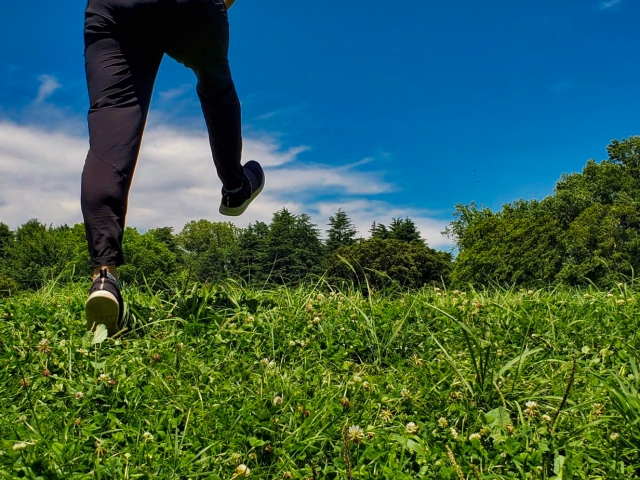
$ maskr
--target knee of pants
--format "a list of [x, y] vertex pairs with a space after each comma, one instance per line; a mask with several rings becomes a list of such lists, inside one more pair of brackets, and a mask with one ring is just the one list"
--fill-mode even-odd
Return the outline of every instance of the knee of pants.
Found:
[[82, 208], [85, 216], [111, 216], [123, 218], [126, 212], [127, 196], [129, 188], [129, 183], [126, 177], [113, 166], [89, 152], [82, 174], [81, 197]]
[[218, 68], [210, 68], [202, 70], [198, 72], [198, 81], [197, 90], [199, 94], [207, 97], [219, 95], [231, 92], [235, 92], [235, 88], [228, 65], [225, 65]]

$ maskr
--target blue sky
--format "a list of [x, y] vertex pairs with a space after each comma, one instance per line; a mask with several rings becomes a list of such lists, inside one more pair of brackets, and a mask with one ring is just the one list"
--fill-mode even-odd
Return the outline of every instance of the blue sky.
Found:
[[[449, 249], [450, 241], [438, 234], [450, 220], [456, 203], [476, 202], [498, 210], [505, 201], [548, 196], [562, 173], [580, 170], [588, 158], [605, 159], [608, 142], [640, 133], [639, 0], [514, 2], [461, 0], [388, 2], [357, 0], [341, 2], [238, 0], [229, 13], [231, 25], [230, 63], [243, 109], [245, 157], [265, 162], [268, 182], [261, 199], [237, 223], [264, 220], [282, 206], [308, 214], [323, 229], [329, 215], [341, 206], [351, 216], [364, 236], [372, 221], [384, 222], [407, 215], [414, 219], [432, 246]], [[85, 113], [87, 108], [82, 37], [84, 1], [48, 2], [25, 0], [5, 5], [0, 20], [0, 219], [14, 228], [33, 217], [52, 224], [79, 222], [79, 177], [87, 147]], [[191, 219], [227, 220], [217, 214], [220, 186], [211, 163], [192, 73], [167, 57], [161, 67], [130, 203], [129, 225], [144, 229], [161, 225], [182, 226]]]

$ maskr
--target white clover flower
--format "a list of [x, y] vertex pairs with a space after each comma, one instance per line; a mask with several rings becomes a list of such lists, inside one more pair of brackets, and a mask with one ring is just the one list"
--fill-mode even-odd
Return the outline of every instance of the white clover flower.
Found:
[[294, 346], [296, 345], [296, 342], [292, 340], [290, 340], [289, 343], [289, 345], [293, 347]]
[[401, 395], [404, 400], [407, 400], [411, 399], [411, 394], [409, 390], [405, 388], [401, 390]]
[[474, 433], [470, 435], [469, 438], [470, 441], [477, 440], [481, 440], [481, 434], [479, 433]]
[[538, 413], [536, 409], [538, 404], [534, 401], [529, 401], [525, 404], [526, 406], [525, 413], [530, 416], [535, 417]]
[[588, 354], [590, 351], [591, 350], [589, 346], [585, 345], [584, 345], [581, 350], [582, 353], [584, 354]]
[[357, 425], [350, 426], [347, 432], [347, 436], [348, 440], [356, 444], [357, 444], [361, 443], [364, 438], [364, 433], [361, 427]]
[[145, 441], [152, 442], [154, 438], [154, 437], [150, 432], [146, 431], [142, 435]]
[[12, 448], [15, 451], [19, 451], [24, 449], [27, 448], [28, 444], [29, 443], [23, 442], [18, 442], [14, 444]]
[[602, 415], [603, 411], [603, 404], [599, 403], [594, 403], [592, 407], [594, 411], [594, 413], [593, 411], [594, 416], [598, 416]]
[[610, 435], [610, 437], [611, 441], [616, 442], [619, 438], [619, 433], [615, 432]]
[[76, 391], [75, 397], [77, 400], [81, 400], [84, 396], [84, 393], [80, 391], [78, 391], [77, 393]]
[[552, 419], [548, 414], [545, 414], [541, 417], [544, 422], [549, 423], [553, 420]]
[[313, 323], [318, 324], [321, 322], [321, 318], [317, 316], [313, 318]]
[[619, 305], [623, 305], [627, 302], [623, 299], [619, 299], [615, 302]]
[[234, 474], [238, 477], [248, 477], [250, 473], [250, 469], [245, 465], [241, 464], [236, 467]]
[[613, 293], [609, 293], [608, 292], [607, 297], [610, 298], [614, 297], [614, 294]]
[[415, 434], [419, 431], [419, 427], [413, 422], [410, 422], [406, 424], [406, 432], [409, 434]]
[[254, 318], [253, 316], [249, 316], [245, 319], [245, 323], [248, 323], [249, 324], [254, 322]]
[[448, 420], [444, 417], [440, 417], [437, 422], [439, 427], [441, 428], [445, 428], [448, 424]]
[[264, 358], [260, 360], [260, 364], [263, 366], [267, 366], [269, 364], [269, 360], [268, 358]]
[[319, 302], [323, 301], [325, 297], [322, 293], [319, 293], [316, 298]]
[[528, 290], [527, 293], [529, 295], [533, 295], [534, 293], [534, 291], [532, 290]]
[[362, 384], [363, 389], [367, 390], [371, 390], [372, 388], [371, 384], [367, 381], [364, 381]]
[[280, 396], [275, 396], [273, 400], [273, 404], [277, 406], [281, 405], [283, 402], [283, 398]]
[[126, 461], [130, 460], [130, 459], [132, 455], [128, 452], [123, 455]]
[[237, 465], [238, 464], [239, 464], [242, 459], [242, 457], [239, 453], [235, 452], [236, 453], [231, 454], [230, 459], [231, 462]]
[[392, 420], [394, 416], [392, 412], [390, 410], [386, 409], [387, 410], [382, 410], [380, 413], [380, 417], [384, 422], [388, 422]]
[[456, 429], [452, 427], [450, 429], [450, 433], [452, 437], [454, 440], [458, 438], [458, 433]]
[[358, 375], [354, 375], [353, 377], [353, 381], [357, 383], [360, 383], [364, 380]]
[[109, 376], [103, 373], [102, 373], [98, 376], [98, 380], [101, 381], [105, 381], [105, 382], [109, 380]]

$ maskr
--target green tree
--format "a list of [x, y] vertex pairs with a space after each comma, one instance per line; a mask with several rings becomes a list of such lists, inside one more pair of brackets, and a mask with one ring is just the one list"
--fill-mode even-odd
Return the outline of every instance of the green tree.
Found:
[[269, 226], [265, 223], [259, 221], [253, 224], [249, 224], [247, 228], [241, 229], [238, 238], [238, 250], [232, 261], [232, 271], [237, 275], [248, 283], [257, 283], [265, 281], [269, 273], [266, 257], [266, 247], [267, 237], [269, 233]]
[[561, 282], [565, 283], [604, 282], [634, 274], [638, 265], [638, 209], [640, 205], [640, 137], [632, 137], [627, 140], [613, 141], [607, 149], [609, 158], [599, 163], [591, 158], [580, 173], [563, 174], [557, 183], [553, 194], [539, 202], [522, 200], [504, 205], [501, 211], [494, 213], [485, 208], [479, 209], [473, 203], [467, 206], [457, 205], [453, 221], [447, 230], [459, 248], [453, 276], [454, 280], [481, 284], [490, 281], [509, 284]]
[[589, 282], [596, 282], [606, 283], [620, 280], [622, 276], [633, 276], [640, 267], [640, 214], [634, 205], [612, 205], [594, 204], [582, 213], [563, 234], [562, 239], [566, 252], [566, 260], [558, 276], [559, 280], [565, 283], [574, 284]]
[[6, 257], [8, 248], [13, 239], [13, 233], [8, 226], [4, 223], [0, 222], [0, 261]]
[[414, 222], [409, 217], [405, 217], [404, 219], [396, 218], [392, 219], [392, 223], [390, 225], [390, 238], [406, 242], [422, 242], [423, 240]]
[[237, 275], [233, 267], [239, 248], [239, 241], [240, 229], [230, 222], [212, 222], [204, 219], [187, 223], [177, 237], [177, 241], [184, 254], [183, 261], [186, 267], [191, 270], [199, 281], [218, 281], [224, 278]]
[[391, 234], [385, 225], [374, 221], [369, 231], [371, 238], [380, 239], [384, 239], [391, 238]]
[[446, 252], [437, 251], [429, 247], [424, 242], [409, 242], [393, 239], [370, 238], [346, 247], [341, 248], [332, 255], [330, 262], [329, 276], [332, 281], [349, 281], [362, 286], [366, 285], [365, 275], [369, 285], [377, 289], [398, 285], [404, 288], [418, 288], [430, 283], [439, 283], [447, 279], [451, 269], [451, 255]]
[[176, 256], [165, 243], [161, 241], [151, 232], [141, 234], [134, 228], [126, 227], [123, 237], [123, 248], [125, 264], [119, 267], [118, 272], [120, 278], [125, 282], [138, 283], [146, 282], [152, 284], [158, 281], [168, 281], [176, 269]]
[[354, 243], [357, 232], [354, 225], [349, 217], [341, 208], [334, 215], [329, 217], [329, 228], [327, 231], [327, 238], [325, 244], [328, 253], [330, 253], [342, 246], [346, 246]]
[[46, 280], [55, 279], [63, 281], [88, 274], [88, 257], [84, 232], [82, 226], [69, 227], [65, 225], [53, 228], [41, 223], [36, 219], [32, 219], [21, 226], [15, 232], [14, 239], [5, 249], [5, 267], [8, 277], [13, 278], [22, 288], [39, 288]]
[[323, 250], [316, 225], [312, 224], [309, 216], [305, 214], [295, 215], [284, 208], [274, 214], [265, 242], [265, 263], [262, 268], [264, 272], [269, 271], [269, 278], [276, 283], [297, 283], [310, 274], [317, 274], [321, 272], [323, 256]]

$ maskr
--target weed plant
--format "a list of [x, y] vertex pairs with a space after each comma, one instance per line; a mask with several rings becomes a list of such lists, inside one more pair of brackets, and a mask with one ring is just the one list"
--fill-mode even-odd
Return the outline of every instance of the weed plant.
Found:
[[107, 479], [221, 479], [244, 478], [269, 479], [628, 479], [640, 476], [640, 403], [637, 355], [640, 314], [635, 290], [623, 283], [610, 290], [449, 290], [430, 288], [423, 291], [362, 294], [353, 289], [336, 290], [325, 284], [255, 290], [230, 282], [216, 286], [198, 285], [124, 290], [132, 328], [116, 338], [107, 338], [102, 328], [85, 334], [83, 314], [87, 285], [49, 286], [37, 292], [0, 301], [0, 478]]

